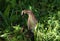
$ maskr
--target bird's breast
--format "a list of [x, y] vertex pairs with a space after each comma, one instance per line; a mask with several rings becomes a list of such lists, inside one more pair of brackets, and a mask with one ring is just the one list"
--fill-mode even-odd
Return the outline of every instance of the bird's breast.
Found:
[[28, 24], [30, 28], [30, 29], [34, 29], [37, 23], [36, 19], [34, 19], [34, 18], [30, 16], [28, 19]]

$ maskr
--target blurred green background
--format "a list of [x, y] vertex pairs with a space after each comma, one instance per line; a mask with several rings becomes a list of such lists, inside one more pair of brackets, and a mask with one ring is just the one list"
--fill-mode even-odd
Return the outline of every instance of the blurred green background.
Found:
[[36, 30], [36, 34], [35, 32], [36, 35], [34, 36], [35, 38], [34, 37], [35, 41], [60, 41], [60, 0], [0, 0], [0, 41], [28, 41], [26, 37], [23, 35], [25, 34], [20, 32], [20, 31], [23, 25], [26, 25], [27, 21], [27, 17], [29, 16], [25, 15], [24, 14], [24, 18], [22, 18], [21, 13], [22, 10], [25, 9], [31, 10], [34, 14], [38, 21], [38, 26]]

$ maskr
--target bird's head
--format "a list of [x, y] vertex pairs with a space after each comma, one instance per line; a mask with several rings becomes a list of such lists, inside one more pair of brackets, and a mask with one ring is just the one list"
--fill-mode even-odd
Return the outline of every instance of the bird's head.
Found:
[[22, 10], [21, 15], [27, 14], [31, 14], [33, 12], [30, 10]]

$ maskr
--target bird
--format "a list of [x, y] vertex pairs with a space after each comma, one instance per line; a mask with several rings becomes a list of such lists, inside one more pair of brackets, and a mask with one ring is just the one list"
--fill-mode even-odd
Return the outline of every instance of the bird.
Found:
[[31, 39], [31, 41], [34, 41], [34, 33], [36, 26], [38, 22], [35, 16], [31, 10], [22, 10], [21, 15], [27, 14], [28, 16], [27, 24], [28, 30], [28, 32], [26, 32], [26, 37]]
[[22, 10], [21, 15], [27, 14], [28, 16], [27, 24], [28, 30], [32, 31], [33, 32], [38, 22], [35, 16], [31, 10]]

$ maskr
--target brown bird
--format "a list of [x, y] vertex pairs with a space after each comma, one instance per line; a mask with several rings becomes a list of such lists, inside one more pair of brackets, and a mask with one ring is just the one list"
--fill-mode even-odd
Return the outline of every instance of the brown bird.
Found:
[[22, 10], [21, 15], [27, 14], [28, 16], [28, 23], [27, 21], [28, 30], [30, 30], [34, 31], [35, 28], [37, 23], [38, 23], [37, 20], [34, 15], [32, 11], [30, 10]]

